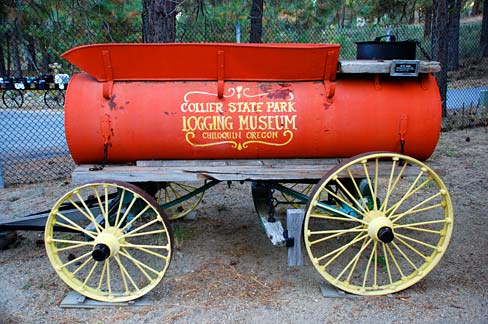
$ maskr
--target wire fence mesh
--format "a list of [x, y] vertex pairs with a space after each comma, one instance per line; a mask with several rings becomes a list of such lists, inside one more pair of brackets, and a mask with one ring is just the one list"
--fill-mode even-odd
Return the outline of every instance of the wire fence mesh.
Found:
[[[76, 46], [95, 43], [122, 42], [142, 42], [142, 26], [113, 25], [93, 26], [34, 25], [24, 26], [19, 29], [12, 25], [0, 24], [0, 49], [6, 70], [0, 81], [1, 100], [0, 105], [0, 179], [2, 170], [5, 184], [11, 184], [42, 181], [68, 176], [75, 167], [69, 153], [64, 133], [63, 110], [65, 89], [69, 82], [69, 76], [77, 72], [76, 68], [60, 58], [60, 54]], [[447, 94], [448, 115], [444, 121], [444, 130], [487, 125], [488, 119], [486, 108], [488, 97], [487, 69], [488, 61], [480, 64], [481, 52], [479, 45], [481, 23], [461, 24], [459, 48], [460, 70], [452, 73]], [[341, 60], [356, 59], [356, 42], [370, 40], [385, 33], [385, 27], [356, 27], [340, 28], [330, 27], [307, 29], [291, 24], [266, 22], [263, 28], [263, 43], [341, 43]], [[180, 22], [177, 26], [177, 42], [249, 42], [250, 27], [248, 20], [239, 23], [186, 25]], [[423, 26], [397, 26], [391, 32], [400, 40], [418, 40], [417, 58], [427, 60], [430, 52], [431, 37], [425, 37]], [[15, 56], [15, 48], [20, 52]]]

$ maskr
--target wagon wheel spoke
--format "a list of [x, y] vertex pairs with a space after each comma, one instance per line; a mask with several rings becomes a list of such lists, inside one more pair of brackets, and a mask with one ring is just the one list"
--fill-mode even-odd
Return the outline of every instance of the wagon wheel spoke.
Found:
[[[166, 216], [153, 198], [136, 186], [116, 181], [102, 181], [81, 186], [65, 194], [55, 205], [48, 218], [45, 231], [45, 240], [48, 257], [55, 270], [64, 282], [73, 289], [90, 298], [101, 301], [120, 302], [132, 300], [141, 297], [155, 287], [163, 277], [168, 267], [172, 255], [171, 233]], [[86, 204], [87, 200], [94, 201], [96, 204]], [[68, 209], [65, 205], [72, 205], [72, 210]], [[63, 206], [62, 213], [59, 209]]]
[[[314, 184], [310, 183], [281, 183], [279, 184], [299, 193], [306, 196], [309, 196], [314, 186]], [[283, 196], [284, 201], [292, 205], [293, 208], [303, 208], [306, 203], [301, 200], [287, 194], [283, 192], [281, 192], [282, 198]]]
[[205, 190], [203, 190], [185, 199], [181, 198], [198, 190], [203, 186], [199, 186], [194, 183], [170, 182], [165, 182], [155, 196], [159, 204], [162, 205], [169, 219], [172, 220], [180, 218], [185, 216], [194, 210], [199, 205], [203, 198]]
[[427, 275], [437, 264], [446, 250], [452, 233], [453, 219], [452, 205], [447, 188], [435, 172], [423, 163], [407, 156], [393, 153], [373, 153], [362, 155], [349, 159], [330, 171], [316, 186], [308, 204], [304, 227], [304, 240], [309, 255], [315, 267], [322, 276], [333, 285], [348, 292], [365, 295], [379, 295], [393, 293], [409, 287]]

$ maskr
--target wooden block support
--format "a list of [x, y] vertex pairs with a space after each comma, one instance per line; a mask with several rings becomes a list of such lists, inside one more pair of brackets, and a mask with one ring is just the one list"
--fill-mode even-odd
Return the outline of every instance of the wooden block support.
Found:
[[289, 238], [294, 238], [293, 246], [288, 247], [288, 266], [302, 266], [304, 265], [301, 246], [302, 238], [302, 230], [305, 213], [303, 209], [287, 209], [287, 218], [286, 220], [288, 235]]

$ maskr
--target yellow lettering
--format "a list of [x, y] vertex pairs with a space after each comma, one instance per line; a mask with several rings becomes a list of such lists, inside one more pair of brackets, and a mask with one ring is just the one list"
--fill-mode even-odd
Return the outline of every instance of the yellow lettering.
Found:
[[295, 102], [288, 101], [288, 112], [296, 112], [295, 108], [294, 107]]
[[219, 102], [212, 102], [200, 103], [190, 102], [188, 103], [182, 103], [180, 107], [181, 112], [200, 113], [222, 113], [223, 111], [223, 103]]
[[280, 102], [280, 112], [287, 112], [287, 106], [288, 106], [287, 102]]
[[234, 129], [233, 128], [232, 116], [188, 116], [190, 117], [183, 116], [182, 120], [183, 122], [183, 131], [212, 131], [216, 130], [221, 131], [230, 130]]
[[263, 140], [276, 139], [279, 137], [279, 133], [276, 131], [269, 131], [265, 132], [247, 132], [246, 135], [246, 139], [255, 140]]
[[268, 102], [266, 103], [267, 105], [267, 112], [271, 112], [271, 111], [275, 104], [275, 102]]

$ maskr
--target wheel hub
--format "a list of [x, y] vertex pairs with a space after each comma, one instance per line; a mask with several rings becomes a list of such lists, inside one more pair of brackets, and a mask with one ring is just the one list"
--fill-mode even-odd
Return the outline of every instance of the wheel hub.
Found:
[[95, 240], [95, 245], [92, 251], [92, 258], [96, 261], [100, 262], [105, 260], [112, 256], [116, 255], [120, 249], [120, 244], [123, 243], [123, 235], [121, 231], [117, 228], [113, 227], [108, 227], [99, 234]]
[[370, 237], [380, 242], [389, 243], [393, 241], [394, 237], [393, 225], [392, 221], [379, 211], [370, 211], [365, 219], [368, 223], [368, 233]]
[[97, 244], [94, 248], [92, 252], [92, 256], [94, 260], [100, 262], [105, 260], [110, 257], [110, 249], [107, 245], [103, 244]]

